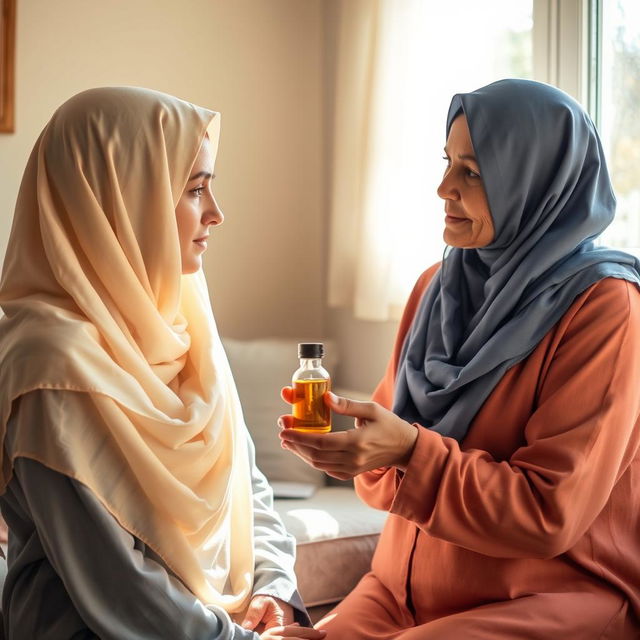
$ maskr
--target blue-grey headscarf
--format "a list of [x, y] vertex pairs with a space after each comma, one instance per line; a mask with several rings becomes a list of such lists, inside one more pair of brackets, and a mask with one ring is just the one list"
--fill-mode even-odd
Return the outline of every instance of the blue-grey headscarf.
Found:
[[595, 246], [594, 239], [612, 222], [615, 202], [599, 137], [592, 121], [579, 104], [562, 91], [545, 84], [523, 80], [501, 80], [470, 93], [454, 95], [447, 115], [447, 136], [455, 117], [465, 114], [495, 228], [494, 241], [480, 249], [452, 249], [426, 291], [402, 350], [393, 411], [403, 418], [462, 441], [476, 413], [508, 369], [531, 353], [549, 330], [557, 323], [578, 295], [603, 278], [614, 277], [640, 284], [640, 262], [626, 253]]

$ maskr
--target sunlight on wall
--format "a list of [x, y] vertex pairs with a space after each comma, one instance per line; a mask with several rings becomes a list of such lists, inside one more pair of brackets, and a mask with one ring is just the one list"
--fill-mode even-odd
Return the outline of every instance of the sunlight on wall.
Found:
[[379, 77], [374, 86], [370, 150], [371, 165], [366, 181], [362, 241], [355, 300], [357, 317], [380, 320], [388, 317], [381, 301], [396, 309], [396, 318], [418, 274], [443, 256], [444, 205], [435, 192], [444, 170], [443, 153], [447, 110], [453, 94], [470, 91], [505, 77], [532, 77], [532, 0], [502, 0], [490, 13], [482, 3], [469, 0], [435, 5], [421, 0], [408, 0], [401, 7], [391, 2], [383, 6], [381, 34], [377, 59]]

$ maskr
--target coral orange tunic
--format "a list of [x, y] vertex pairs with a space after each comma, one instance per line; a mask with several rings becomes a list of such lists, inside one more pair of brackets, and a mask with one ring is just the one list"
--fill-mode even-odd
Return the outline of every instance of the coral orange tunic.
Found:
[[[390, 513], [373, 560], [372, 569], [350, 595], [317, 626], [329, 630], [329, 640], [445, 639], [638, 639], [640, 630], [640, 291], [628, 282], [607, 277], [585, 290], [527, 358], [509, 370], [483, 405], [462, 443], [421, 427], [406, 473], [386, 467], [356, 477], [356, 491], [366, 503]], [[390, 409], [401, 346], [437, 264], [421, 276], [407, 304], [387, 373], [373, 395], [375, 400]]]

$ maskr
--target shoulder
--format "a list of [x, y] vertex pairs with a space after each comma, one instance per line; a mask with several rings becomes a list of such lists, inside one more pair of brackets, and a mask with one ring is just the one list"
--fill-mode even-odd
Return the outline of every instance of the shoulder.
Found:
[[608, 318], [622, 320], [623, 318], [636, 317], [640, 314], [640, 290], [637, 284], [620, 278], [608, 277], [600, 280], [589, 287], [577, 297], [570, 309], [575, 313], [596, 315], [603, 320]]
[[640, 290], [636, 284], [619, 278], [607, 277], [593, 284], [578, 296], [567, 310], [557, 326], [556, 336], [565, 341], [569, 339], [586, 341], [582, 347], [588, 348], [587, 342], [597, 343], [614, 338], [618, 341], [632, 338], [635, 343], [640, 337]]
[[630, 297], [636, 297], [640, 296], [640, 290], [637, 284], [621, 278], [613, 277], [606, 277], [593, 284], [587, 289], [583, 295], [587, 294], [590, 298], [599, 298], [608, 297], [613, 300], [617, 298], [621, 300]]
[[11, 408], [9, 420], [13, 426], [19, 427], [26, 423], [38, 424], [43, 428], [52, 421], [65, 420], [72, 411], [78, 416], [84, 415], [95, 419], [98, 415], [93, 398], [91, 394], [67, 389], [37, 388], [26, 392], [14, 399]]

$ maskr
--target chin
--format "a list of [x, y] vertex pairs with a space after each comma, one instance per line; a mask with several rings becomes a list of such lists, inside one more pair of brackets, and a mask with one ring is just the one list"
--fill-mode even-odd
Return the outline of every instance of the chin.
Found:
[[449, 246], [457, 248], [465, 248], [466, 246], [464, 242], [455, 234], [450, 233], [448, 230], [445, 230], [443, 234], [443, 239], [445, 243]]
[[200, 270], [202, 265], [200, 261], [195, 262], [191, 262], [187, 264], [182, 264], [182, 275], [187, 275], [195, 273]]

